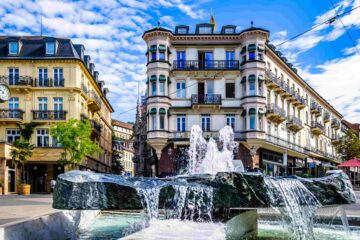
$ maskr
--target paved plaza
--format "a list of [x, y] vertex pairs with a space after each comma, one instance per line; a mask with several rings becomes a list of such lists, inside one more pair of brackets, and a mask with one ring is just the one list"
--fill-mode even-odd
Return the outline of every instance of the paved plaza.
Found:
[[[4, 195], [0, 196], [0, 226], [7, 223], [15, 222], [37, 217], [43, 215], [47, 214], [52, 213], [58, 210], [52, 208], [52, 195], [48, 194], [33, 194], [29, 196], [15, 195]], [[348, 205], [344, 206], [347, 216], [352, 217], [360, 217], [360, 191], [356, 191], [357, 203], [352, 205]]]

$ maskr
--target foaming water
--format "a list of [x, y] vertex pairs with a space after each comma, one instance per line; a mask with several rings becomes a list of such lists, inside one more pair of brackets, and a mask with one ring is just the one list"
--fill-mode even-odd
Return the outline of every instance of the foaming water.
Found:
[[215, 174], [218, 172], [231, 172], [235, 170], [233, 163], [234, 155], [234, 150], [236, 150], [238, 146], [238, 143], [234, 141], [234, 135], [233, 130], [230, 126], [226, 126], [220, 130], [219, 135], [219, 139], [218, 143], [211, 137], [208, 142], [204, 139], [202, 130], [198, 125], [194, 125], [191, 130], [190, 145], [188, 155], [189, 155], [188, 174]]
[[136, 189], [141, 199], [142, 205], [143, 205], [147, 215], [150, 218], [157, 218], [159, 213], [159, 196], [161, 188], [159, 187], [150, 187], [148, 188], [138, 188]]
[[286, 223], [290, 239], [315, 239], [313, 231], [313, 221], [316, 208], [320, 207], [321, 205], [316, 198], [299, 180], [295, 179], [269, 178], [267, 176], [264, 180], [267, 187], [271, 202], [275, 209], [280, 212], [283, 220]]

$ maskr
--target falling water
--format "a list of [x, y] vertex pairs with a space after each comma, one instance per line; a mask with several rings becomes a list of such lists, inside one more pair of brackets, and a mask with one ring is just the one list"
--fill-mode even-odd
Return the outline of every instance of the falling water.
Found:
[[159, 196], [161, 188], [159, 187], [151, 187], [147, 188], [137, 188], [137, 191], [139, 195], [141, 198], [142, 204], [144, 207], [146, 211], [147, 216], [151, 219], [156, 218], [158, 217], [159, 209], [158, 210], [159, 200]]
[[202, 130], [198, 125], [194, 125], [191, 130], [189, 153], [189, 157], [188, 174], [215, 174], [218, 172], [230, 172], [234, 171], [234, 167], [233, 162], [234, 157], [233, 152], [238, 148], [238, 143], [234, 141], [234, 134], [232, 129], [230, 126], [226, 126], [220, 130], [219, 135], [219, 140], [218, 144], [213, 138], [210, 138], [208, 142], [204, 139]]
[[291, 239], [314, 239], [313, 228], [313, 220], [316, 208], [320, 207], [320, 204], [316, 198], [301, 182], [296, 179], [269, 178], [264, 178], [268, 191], [272, 206], [280, 212], [284, 221], [285, 221], [288, 226], [289, 233]]

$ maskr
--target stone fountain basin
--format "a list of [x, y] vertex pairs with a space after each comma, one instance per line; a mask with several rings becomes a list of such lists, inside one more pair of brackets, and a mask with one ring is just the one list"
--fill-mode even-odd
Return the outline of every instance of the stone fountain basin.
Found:
[[[180, 176], [169, 178], [160, 178], [126, 177], [117, 175], [96, 173], [76, 170], [65, 173], [58, 176], [53, 197], [53, 207], [57, 209], [80, 210], [103, 210], [126, 209], [142, 209], [143, 207], [137, 189], [142, 188], [160, 188], [159, 201], [159, 208], [166, 208], [171, 205], [174, 200], [175, 190], [175, 186], [211, 186], [213, 189], [213, 210], [219, 212], [232, 208], [255, 208], [270, 207], [270, 201], [267, 188], [264, 180], [265, 176], [260, 173], [251, 173], [221, 172], [214, 175], [207, 175], [207, 174], [187, 176]], [[350, 204], [355, 203], [356, 199], [352, 189], [351, 184], [347, 175], [342, 173], [338, 173], [325, 177], [308, 179], [297, 177], [289, 177], [287, 178], [297, 179], [304, 184], [323, 206], [329, 205]], [[283, 202], [280, 200], [275, 204], [279, 207], [284, 206]]]

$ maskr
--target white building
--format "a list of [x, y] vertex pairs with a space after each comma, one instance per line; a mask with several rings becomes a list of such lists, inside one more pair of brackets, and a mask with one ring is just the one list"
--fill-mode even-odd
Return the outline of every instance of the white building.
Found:
[[142, 36], [148, 47], [147, 57], [148, 93], [147, 105], [148, 117], [148, 142], [156, 151], [158, 159], [157, 168], [157, 175], [167, 175], [177, 171], [177, 151], [189, 145], [189, 132], [194, 124], [201, 125], [206, 137], [217, 137], [219, 130], [226, 125], [232, 125], [236, 140], [241, 143], [236, 158], [242, 160], [245, 167], [252, 169], [261, 168], [270, 175], [301, 174], [321, 175], [339, 161], [332, 144], [338, 137], [342, 115], [325, 100], [298, 75], [296, 69], [269, 42], [269, 31], [254, 26], [237, 33], [235, 26], [223, 26], [220, 32], [215, 32], [213, 24], [198, 24], [192, 33], [189, 26], [177, 26], [174, 32], [160, 27], [148, 30]]

